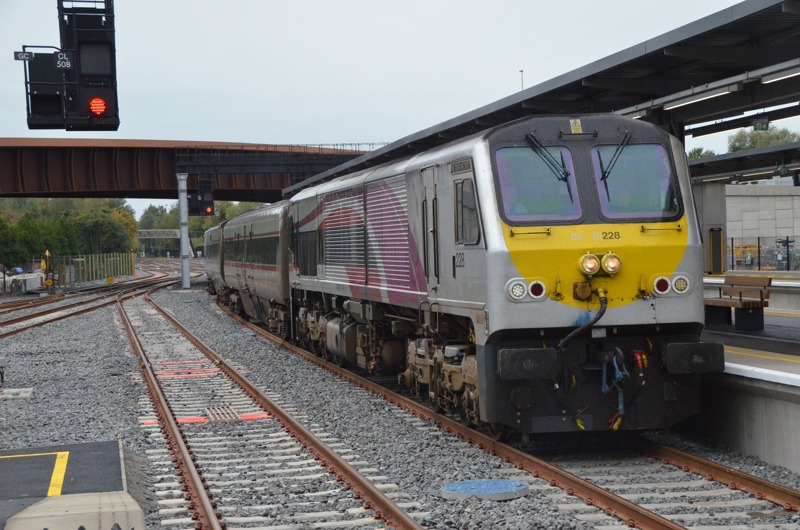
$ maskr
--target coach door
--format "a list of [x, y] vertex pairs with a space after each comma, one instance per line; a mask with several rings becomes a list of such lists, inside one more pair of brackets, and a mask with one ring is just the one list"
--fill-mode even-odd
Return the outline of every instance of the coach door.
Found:
[[243, 286], [248, 292], [251, 291], [253, 275], [253, 250], [252, 245], [253, 229], [252, 224], [248, 225], [245, 225], [244, 244], [243, 269]]
[[422, 185], [425, 190], [423, 204], [423, 227], [424, 235], [423, 255], [428, 292], [432, 298], [438, 297], [437, 292], [439, 287], [440, 271], [439, 226], [439, 208], [434, 166], [422, 170]]

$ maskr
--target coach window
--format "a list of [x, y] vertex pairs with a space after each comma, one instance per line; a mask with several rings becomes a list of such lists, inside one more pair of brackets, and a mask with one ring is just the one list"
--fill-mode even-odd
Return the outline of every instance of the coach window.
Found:
[[455, 213], [456, 217], [455, 228], [456, 232], [455, 237], [457, 244], [468, 245], [477, 244], [479, 241], [479, 227], [474, 185], [472, 179], [464, 179], [455, 183]]

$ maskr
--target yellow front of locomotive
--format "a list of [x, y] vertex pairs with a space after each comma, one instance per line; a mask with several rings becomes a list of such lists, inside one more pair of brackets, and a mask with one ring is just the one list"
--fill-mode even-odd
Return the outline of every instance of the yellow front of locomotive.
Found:
[[702, 248], [681, 143], [652, 125], [609, 115], [554, 117], [515, 122], [489, 139], [498, 222], [496, 238], [490, 238], [488, 303], [492, 328], [479, 352], [479, 363], [487, 376], [481, 389], [489, 421], [526, 432], [663, 428], [698, 411], [700, 373], [722, 371], [722, 345], [701, 343], [699, 337], [703, 324], [702, 285]]

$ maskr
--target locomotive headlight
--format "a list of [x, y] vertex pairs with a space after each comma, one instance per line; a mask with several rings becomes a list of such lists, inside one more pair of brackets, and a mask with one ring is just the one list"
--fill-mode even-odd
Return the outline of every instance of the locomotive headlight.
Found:
[[612, 275], [616, 274], [619, 270], [621, 266], [621, 261], [619, 257], [615, 254], [610, 252], [603, 256], [601, 260], [601, 264], [602, 268], [607, 274]]
[[600, 268], [600, 261], [595, 255], [587, 253], [580, 258], [579, 263], [579, 269], [585, 274], [589, 276], [596, 274]]
[[513, 300], [522, 300], [526, 295], [528, 291], [528, 285], [523, 280], [517, 279], [509, 282], [506, 286], [507, 292], [509, 297]]
[[689, 278], [684, 275], [678, 275], [673, 279], [672, 283], [672, 287], [674, 291], [678, 294], [684, 294], [688, 292], [690, 288], [691, 284]]

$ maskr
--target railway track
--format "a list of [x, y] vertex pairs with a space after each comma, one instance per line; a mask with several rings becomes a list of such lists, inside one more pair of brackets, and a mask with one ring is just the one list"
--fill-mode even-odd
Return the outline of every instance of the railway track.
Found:
[[[633, 452], [627, 456], [595, 459], [580, 459], [558, 462], [558, 467], [595, 484], [645, 509], [662, 515], [675, 528], [688, 528], [701, 530], [744, 529], [757, 530], [798, 528], [797, 524], [780, 505], [760, 499], [759, 493], [754, 495], [740, 489], [738, 485], [728, 485], [675, 465], [669, 459], [661, 460]], [[626, 522], [622, 522], [607, 513], [594, 509], [581, 500], [559, 492], [548, 496], [558, 504], [562, 511], [574, 513], [577, 519], [592, 523], [597, 530], [621, 530], [630, 527]], [[654, 450], [662, 451], [662, 447], [654, 446]]]
[[279, 396], [270, 396], [251, 385], [236, 368], [226, 363], [152, 304], [136, 298], [118, 306], [133, 347], [140, 359], [151, 395], [150, 403], [143, 403], [142, 423], [153, 438], [167, 437], [166, 445], [149, 453], [154, 467], [159, 470], [155, 485], [160, 497], [162, 525], [207, 528], [271, 527], [280, 528], [337, 526], [379, 528], [388, 524], [400, 528], [419, 528], [407, 511], [417, 507], [413, 502], [400, 506], [389, 497], [397, 487], [378, 474], [373, 463], [362, 461], [348, 447], [315, 426], [304, 427], [294, 416], [302, 417], [302, 411], [283, 410]]
[[53, 306], [32, 313], [26, 310], [39, 306], [28, 306], [20, 307], [17, 311], [25, 313], [19, 316], [6, 318], [0, 322], [0, 339], [53, 322], [85, 313], [114, 304], [119, 298], [124, 299], [144, 295], [148, 290], [173, 284], [179, 281], [164, 274], [158, 274], [148, 278], [127, 282], [112, 289], [106, 287], [93, 289], [73, 302], [55, 305], [54, 304], [69, 299], [61, 297], [54, 301]]
[[[139, 347], [152, 357], [146, 364], [157, 380], [155, 386], [172, 395], [172, 414], [159, 416], [153, 403], [145, 398], [140, 404], [142, 428], [151, 441], [149, 455], [157, 474], [151, 479], [157, 488], [162, 526], [172, 528], [258, 528], [284, 525], [288, 528], [311, 528], [322, 525], [405, 526], [395, 520], [413, 513], [409, 525], [416, 525], [415, 517], [433, 528], [456, 507], [430, 492], [430, 483], [417, 490], [409, 486], [403, 468], [389, 468], [381, 451], [401, 452], [409, 449], [392, 447], [392, 439], [384, 439], [385, 448], [371, 447], [369, 451], [337, 430], [337, 419], [308, 414], [308, 404], [288, 399], [272, 390], [254, 401], [256, 383], [227, 383], [222, 373], [256, 376], [266, 361], [263, 342], [254, 356], [239, 356], [237, 349], [219, 348], [239, 362], [228, 368], [213, 354], [206, 358], [202, 342], [190, 343], [138, 296], [124, 301], [125, 310], [133, 313], [131, 327], [139, 331]], [[529, 483], [532, 500], [527, 502], [528, 510], [547, 511], [540, 503], [543, 498], [576, 522], [578, 528], [695, 528], [699, 529], [746, 528], [799, 528], [798, 493], [655, 445], [640, 445], [622, 456], [606, 457], [575, 455], [540, 458], [463, 427], [456, 419], [438, 415], [407, 398], [388, 393], [376, 384], [343, 372], [334, 392], [352, 392], [360, 406], [340, 413], [358, 414], [367, 406], [419, 433], [415, 446], [447, 439], [448, 455], [458, 463], [449, 475], [434, 476], [435, 462], [430, 462], [430, 474], [410, 481], [441, 483], [472, 467], [471, 460], [496, 456], [495, 475]], [[397, 506], [389, 510], [376, 501], [354, 498], [357, 479], [372, 483]], [[188, 325], [198, 311], [198, 293], [174, 292], [165, 295], [183, 300], [174, 306]], [[357, 473], [351, 478], [335, 462], [335, 456], [312, 451], [311, 436], [318, 437]], [[166, 425], [175, 424], [171, 447], [163, 444]], [[329, 371], [338, 373], [338, 368], [305, 353]], [[278, 414], [288, 411], [296, 416], [292, 421], [276, 420]], [[503, 503], [495, 510], [516, 510], [514, 503]], [[359, 381], [363, 390], [353, 390], [350, 380]], [[223, 338], [238, 345], [240, 339]], [[244, 334], [263, 333], [257, 328]], [[207, 311], [219, 312], [209, 304]]]
[[422, 418], [430, 419], [443, 429], [496, 456], [515, 466], [524, 473], [512, 478], [530, 482], [533, 490], [545, 491], [555, 486], [559, 491], [548, 496], [559, 503], [559, 508], [600, 529], [625, 528], [673, 529], [692, 528], [707, 530], [720, 530], [724, 528], [798, 528], [799, 492], [673, 449], [641, 440], [629, 447], [630, 456], [620, 460], [609, 460], [600, 464], [595, 460], [584, 461], [582, 457], [570, 462], [549, 461], [497, 441], [491, 437], [464, 426], [454, 418], [434, 412], [426, 406], [286, 343], [258, 327], [227, 312], [244, 326], [340, 376], [351, 381]]

